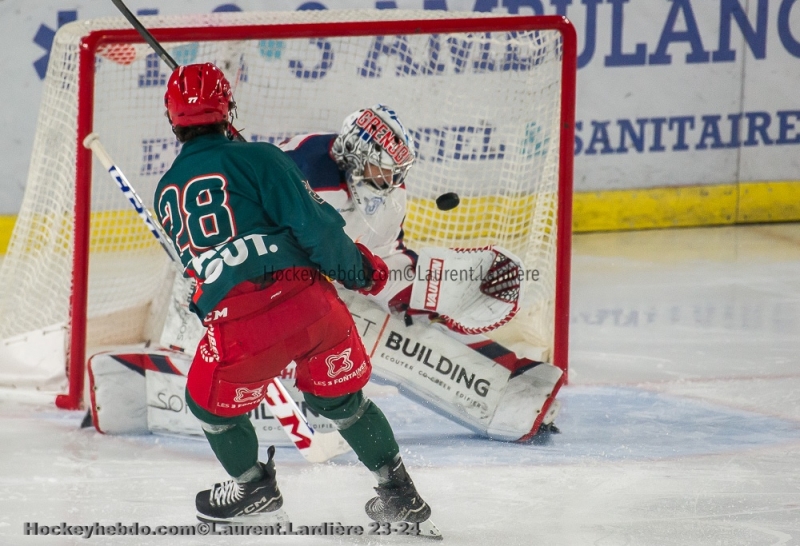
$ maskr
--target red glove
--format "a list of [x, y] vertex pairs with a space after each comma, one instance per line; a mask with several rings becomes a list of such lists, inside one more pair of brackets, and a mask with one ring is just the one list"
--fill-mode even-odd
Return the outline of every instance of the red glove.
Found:
[[376, 295], [381, 292], [387, 283], [389, 272], [388, 267], [382, 259], [374, 254], [366, 247], [359, 243], [354, 243], [363, 256], [364, 268], [365, 273], [371, 282], [366, 286], [360, 289], [355, 289], [360, 293], [367, 295]]

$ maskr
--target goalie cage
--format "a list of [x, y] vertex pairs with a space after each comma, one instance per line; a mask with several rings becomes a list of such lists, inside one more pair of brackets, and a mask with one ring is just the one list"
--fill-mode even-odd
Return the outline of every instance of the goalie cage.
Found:
[[[142, 17], [142, 21], [180, 64], [210, 61], [219, 65], [231, 81], [238, 107], [238, 125], [247, 139], [277, 143], [296, 134], [338, 130], [346, 114], [379, 101], [395, 108], [409, 129], [419, 158], [407, 181], [409, 200], [405, 231], [408, 246], [476, 247], [497, 243], [521, 257], [526, 267], [525, 298], [517, 317], [490, 336], [519, 353], [549, 361], [566, 370], [576, 61], [576, 36], [571, 23], [560, 16], [493, 16], [489, 14], [392, 10], [337, 11], [333, 10]], [[122, 17], [73, 22], [58, 30], [49, 61], [25, 194], [0, 277], [0, 384], [62, 390], [67, 377], [68, 393], [57, 397], [58, 407], [76, 409], [82, 402], [86, 356], [101, 346], [156, 340], [169, 292], [171, 268], [159, 247], [119, 191], [80, 142], [93, 129], [149, 207], [155, 186], [180, 149], [164, 116], [163, 95], [169, 71]], [[458, 193], [462, 204], [447, 213], [437, 210], [434, 198], [448, 192]]]

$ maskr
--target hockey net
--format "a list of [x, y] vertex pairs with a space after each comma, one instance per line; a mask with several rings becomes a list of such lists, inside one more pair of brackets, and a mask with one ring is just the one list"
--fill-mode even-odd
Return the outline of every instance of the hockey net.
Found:
[[[496, 243], [522, 258], [526, 268], [525, 297], [517, 317], [494, 334], [510, 347], [533, 347], [546, 359], [566, 369], [575, 65], [575, 37], [571, 25], [560, 17], [496, 17], [483, 14], [428, 11], [371, 10], [235, 13], [172, 17], [142, 17], [142, 21], [180, 64], [211, 61], [227, 72], [238, 107], [237, 125], [248, 140], [277, 143], [298, 133], [338, 131], [346, 114], [379, 102], [393, 107], [411, 133], [418, 159], [407, 180], [409, 204], [405, 230], [408, 246], [473, 247]], [[93, 130], [149, 207], [154, 188], [180, 149], [164, 116], [163, 95], [169, 70], [121, 17], [71, 23], [59, 29], [50, 57], [24, 199], [0, 276], [0, 384], [64, 387], [66, 368], [70, 368], [69, 395], [58, 400], [61, 407], [76, 407], [82, 397], [83, 363], [96, 346], [151, 340], [168, 292], [170, 266], [156, 243], [102, 167], [78, 144]], [[447, 213], [436, 209], [434, 198], [449, 191], [459, 194], [462, 204]]]

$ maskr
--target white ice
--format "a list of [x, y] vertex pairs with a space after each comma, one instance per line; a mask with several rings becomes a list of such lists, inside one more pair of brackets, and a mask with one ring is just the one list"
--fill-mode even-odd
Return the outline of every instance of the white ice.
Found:
[[[540, 444], [520, 445], [488, 441], [395, 394], [374, 397], [394, 425], [405, 460], [449, 545], [755, 545], [800, 544], [800, 225], [778, 225], [579, 235], [574, 238], [570, 348], [571, 384], [560, 392], [563, 408], [556, 422], [563, 432]], [[420, 544], [421, 539], [398, 537], [91, 537], [24, 536], [24, 523], [86, 525], [93, 524], [187, 525], [194, 523], [193, 495], [226, 476], [203, 441], [152, 436], [110, 437], [79, 427], [83, 413], [56, 410], [49, 395], [30, 396], [17, 392], [0, 396], [0, 545], [134, 544], [138, 545], [231, 544]], [[372, 479], [351, 454], [322, 465], [308, 465], [293, 449], [278, 449], [279, 480], [288, 514], [297, 525], [318, 525], [325, 522], [367, 526], [362, 504], [371, 496]]]

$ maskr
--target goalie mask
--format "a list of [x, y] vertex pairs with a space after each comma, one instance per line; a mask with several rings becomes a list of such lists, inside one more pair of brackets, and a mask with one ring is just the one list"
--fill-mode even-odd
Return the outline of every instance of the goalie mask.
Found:
[[345, 118], [341, 131], [334, 141], [330, 153], [341, 169], [345, 170], [348, 184], [355, 197], [360, 189], [370, 185], [370, 193], [385, 196], [403, 184], [407, 173], [415, 159], [408, 134], [393, 110], [383, 105], [379, 104], [369, 108], [360, 110]]
[[169, 78], [164, 99], [169, 119], [173, 127], [185, 127], [218, 123], [229, 120], [235, 105], [229, 83], [220, 69], [211, 63], [204, 63], [177, 67]]

